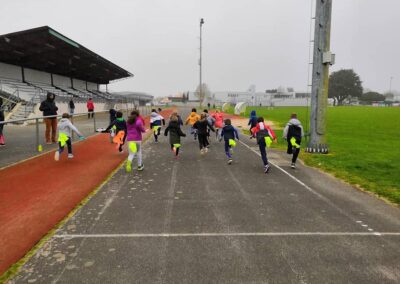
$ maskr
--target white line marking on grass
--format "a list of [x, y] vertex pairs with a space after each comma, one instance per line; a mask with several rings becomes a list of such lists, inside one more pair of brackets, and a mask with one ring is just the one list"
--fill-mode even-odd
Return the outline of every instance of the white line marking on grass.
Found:
[[400, 236], [400, 232], [246, 232], [242, 233], [238, 232], [234, 232], [232, 233], [154, 233], [156, 234], [149, 233], [139, 234], [141, 233], [133, 234], [72, 234], [54, 235], [55, 238], [69, 239], [78, 238], [171, 238], [194, 237], [254, 237], [263, 236], [267, 237], [282, 236]]

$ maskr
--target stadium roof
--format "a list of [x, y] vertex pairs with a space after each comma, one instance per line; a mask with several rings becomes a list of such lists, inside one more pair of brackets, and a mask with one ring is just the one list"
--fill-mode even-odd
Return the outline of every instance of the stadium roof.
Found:
[[107, 84], [113, 80], [134, 76], [129, 72], [63, 35], [47, 26], [31, 29], [3, 35], [0, 35], [0, 62], [21, 66], [46, 72], [70, 77], [100, 84]]

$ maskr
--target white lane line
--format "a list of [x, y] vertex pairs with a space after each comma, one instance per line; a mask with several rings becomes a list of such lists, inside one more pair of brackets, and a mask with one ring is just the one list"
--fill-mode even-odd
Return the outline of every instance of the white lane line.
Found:
[[[345, 216], [354, 222], [359, 223], [359, 222], [342, 209], [339, 207], [326, 197], [317, 192], [309, 186], [276, 164], [272, 162], [269, 159], [269, 163], [284, 173], [296, 182], [301, 185], [307, 190], [325, 202]], [[261, 157], [261, 154], [259, 153], [248, 145], [240, 140], [239, 141], [240, 143], [247, 148], [257, 155]]]
[[134, 234], [72, 234], [54, 235], [55, 238], [69, 239], [76, 238], [153, 238], [170, 238], [193, 237], [251, 237], [264, 236], [268, 237], [281, 236], [400, 236], [400, 232], [242, 232], [244, 233], [236, 232], [231, 233], [158, 233], [154, 234], [150, 233], [138, 234], [140, 233]]

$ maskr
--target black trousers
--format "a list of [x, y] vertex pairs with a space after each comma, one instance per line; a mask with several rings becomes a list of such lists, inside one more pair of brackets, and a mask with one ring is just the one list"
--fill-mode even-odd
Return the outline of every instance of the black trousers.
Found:
[[204, 148], [208, 145], [207, 136], [207, 134], [200, 134], [199, 132], [198, 136], [199, 146], [200, 150]]
[[94, 116], [94, 110], [88, 110], [88, 119], [91, 118], [95, 117]]
[[[288, 147], [287, 152], [288, 154], [292, 154], [292, 163], [296, 163], [296, 161], [300, 152], [300, 148], [293, 147], [290, 142], [290, 139], [288, 139]], [[296, 138], [296, 142], [299, 146], [301, 142], [301, 139]]]

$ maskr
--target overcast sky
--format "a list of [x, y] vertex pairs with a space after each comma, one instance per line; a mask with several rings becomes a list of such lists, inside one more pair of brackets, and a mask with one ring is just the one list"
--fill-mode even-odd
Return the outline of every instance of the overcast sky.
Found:
[[[298, 91], [305, 91], [307, 87], [308, 49], [311, 0], [92, 0], [1, 0], [0, 34], [8, 33], [40, 26], [47, 25], [133, 73], [135, 78], [111, 84], [110, 89], [118, 91], [126, 90], [147, 92], [157, 96], [164, 96], [195, 89], [198, 83], [199, 31], [199, 20], [202, 16], [205, 21], [203, 28], [203, 81], [207, 83], [212, 91], [245, 90], [254, 83], [258, 92], [283, 85], [293, 87]], [[360, 76], [364, 87], [381, 92], [389, 89], [390, 76], [394, 76], [392, 89], [400, 89], [400, 0], [333, 0], [333, 11], [331, 49], [336, 55], [336, 64], [331, 71], [352, 67]]]

